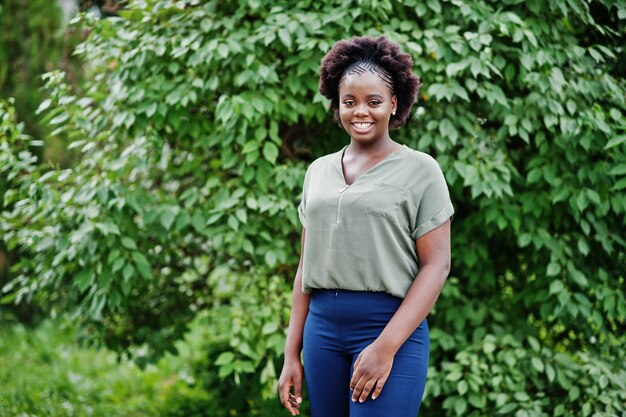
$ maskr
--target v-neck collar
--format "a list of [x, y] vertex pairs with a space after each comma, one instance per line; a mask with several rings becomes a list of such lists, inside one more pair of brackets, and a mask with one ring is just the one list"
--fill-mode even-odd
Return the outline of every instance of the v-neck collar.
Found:
[[347, 184], [344, 174], [343, 169], [343, 164], [342, 162], [345, 151], [350, 144], [346, 144], [342, 149], [338, 151], [335, 160], [335, 166], [338, 170], [341, 177], [342, 183], [344, 187], [348, 187], [353, 185], [358, 182], [358, 181], [384, 162], [399, 154], [401, 150], [409, 148], [403, 144], [384, 158], [358, 176], [351, 184]]

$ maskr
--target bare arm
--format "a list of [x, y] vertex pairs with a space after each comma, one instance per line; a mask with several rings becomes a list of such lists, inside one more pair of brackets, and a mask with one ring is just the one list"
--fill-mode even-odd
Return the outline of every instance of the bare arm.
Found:
[[[304, 251], [305, 229], [303, 227], [301, 239], [301, 254], [294, 282], [292, 294], [292, 301], [290, 321], [285, 346], [285, 354], [283, 368], [278, 383], [278, 389], [281, 402], [286, 409], [294, 416], [300, 414], [300, 405], [302, 401], [303, 369], [300, 359], [300, 353], [302, 349], [303, 334], [306, 318], [308, 314], [310, 299], [310, 295], [302, 293], [302, 267]], [[293, 394], [290, 392], [293, 386]]]
[[353, 391], [352, 401], [365, 401], [372, 389], [376, 387], [372, 393], [372, 399], [378, 397], [390, 373], [394, 356], [403, 344], [425, 318], [434, 305], [442, 289], [450, 269], [451, 258], [450, 251], [450, 219], [444, 223], [416, 240], [416, 249], [420, 264], [419, 272], [397, 311], [376, 340], [362, 351], [355, 362], [353, 376], [350, 382], [350, 387]]
[[439, 296], [449, 272], [451, 263], [450, 226], [451, 219], [443, 224], [422, 236], [416, 240], [416, 248], [420, 266], [419, 272], [400, 306], [381, 334], [378, 339], [382, 345], [386, 346], [394, 355], [406, 340], [410, 336], [429, 313]]
[[300, 354], [302, 347], [303, 332], [305, 322], [308, 312], [310, 300], [310, 295], [302, 293], [302, 265], [304, 250], [305, 228], [303, 228], [301, 238], [301, 254], [294, 282], [292, 296], [292, 303], [289, 327], [285, 347], [285, 359], [300, 359]]

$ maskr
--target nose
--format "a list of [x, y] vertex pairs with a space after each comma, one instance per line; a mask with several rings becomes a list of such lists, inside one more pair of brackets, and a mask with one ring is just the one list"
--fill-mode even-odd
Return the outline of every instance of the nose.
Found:
[[367, 116], [369, 115], [369, 111], [367, 107], [368, 106], [360, 105], [355, 108], [354, 113], [355, 116]]

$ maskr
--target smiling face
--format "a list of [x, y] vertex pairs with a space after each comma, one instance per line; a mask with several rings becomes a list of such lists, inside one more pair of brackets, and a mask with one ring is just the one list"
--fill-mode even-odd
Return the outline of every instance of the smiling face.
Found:
[[385, 140], [389, 138], [389, 122], [391, 115], [396, 110], [397, 99], [391, 92], [388, 84], [378, 75], [369, 71], [358, 74], [346, 74], [339, 85], [339, 117], [344, 128], [354, 140], [364, 143], [371, 143], [381, 139]]

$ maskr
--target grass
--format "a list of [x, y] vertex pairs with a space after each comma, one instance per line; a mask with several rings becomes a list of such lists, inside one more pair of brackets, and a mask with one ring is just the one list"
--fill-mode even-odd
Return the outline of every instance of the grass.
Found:
[[205, 343], [212, 340], [211, 329], [201, 321], [191, 325], [191, 329], [184, 339], [176, 343], [178, 355], [167, 354], [154, 364], [141, 371], [132, 361], [118, 361], [115, 353], [104, 348], [82, 346], [76, 342], [76, 327], [57, 321], [46, 321], [34, 328], [13, 323], [9, 324], [0, 320], [0, 417], [153, 417], [229, 417], [237, 415], [272, 417], [286, 413], [277, 398], [264, 399], [254, 382], [258, 376], [252, 375], [239, 387], [232, 381], [220, 381], [211, 365]]
[[156, 366], [142, 372], [131, 362], [117, 362], [115, 354], [104, 349], [83, 348], [74, 341], [74, 330], [51, 322], [47, 322], [34, 329], [28, 329], [14, 324], [9, 327], [0, 327], [0, 417], [86, 416], [103, 417], [117, 416], [140, 417], [157, 416], [159, 406], [171, 385], [179, 380], [176, 374], [168, 375], [168, 370]]

